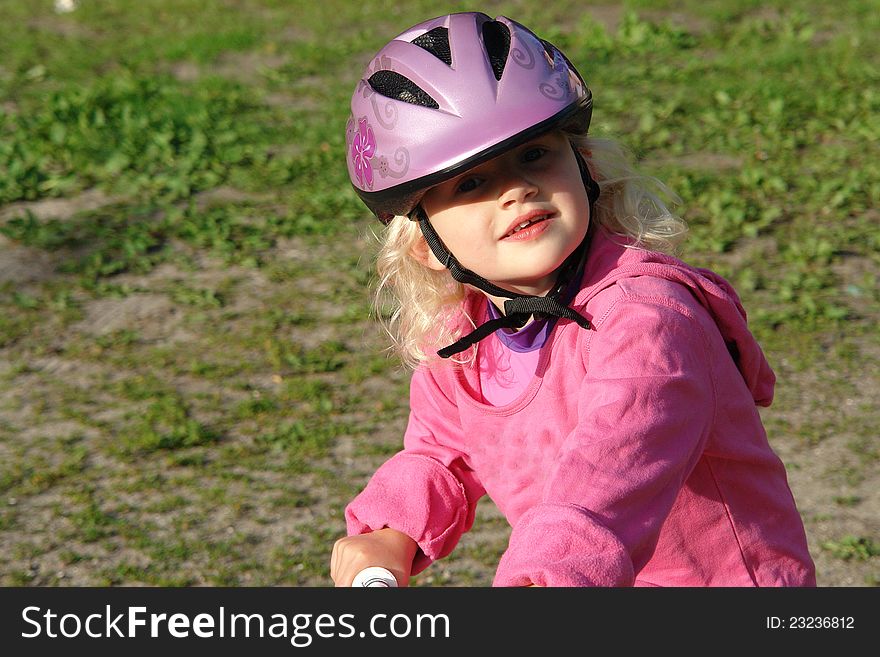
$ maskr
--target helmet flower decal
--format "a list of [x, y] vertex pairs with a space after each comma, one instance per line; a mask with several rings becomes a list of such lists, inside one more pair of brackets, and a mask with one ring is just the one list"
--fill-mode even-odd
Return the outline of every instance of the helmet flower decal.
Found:
[[362, 187], [372, 189], [373, 183], [373, 174], [371, 161], [376, 151], [376, 143], [372, 129], [365, 118], [358, 120], [358, 131], [353, 137], [351, 145], [351, 155], [358, 182]]

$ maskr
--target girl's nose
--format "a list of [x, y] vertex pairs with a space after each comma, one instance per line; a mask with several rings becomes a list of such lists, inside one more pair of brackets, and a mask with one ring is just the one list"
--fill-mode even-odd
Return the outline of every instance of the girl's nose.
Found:
[[538, 193], [538, 188], [536, 184], [524, 176], [517, 174], [513, 174], [504, 179], [502, 189], [499, 196], [499, 203], [503, 209], [516, 204], [521, 204]]

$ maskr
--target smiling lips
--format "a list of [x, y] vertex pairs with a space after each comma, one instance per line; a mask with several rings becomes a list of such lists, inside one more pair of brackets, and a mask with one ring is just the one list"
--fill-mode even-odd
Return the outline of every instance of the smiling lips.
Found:
[[530, 237], [535, 236], [544, 230], [545, 226], [541, 225], [545, 220], [551, 217], [553, 213], [545, 210], [534, 210], [516, 218], [513, 224], [509, 227], [507, 232], [502, 236], [501, 240], [512, 239], [526, 239]]

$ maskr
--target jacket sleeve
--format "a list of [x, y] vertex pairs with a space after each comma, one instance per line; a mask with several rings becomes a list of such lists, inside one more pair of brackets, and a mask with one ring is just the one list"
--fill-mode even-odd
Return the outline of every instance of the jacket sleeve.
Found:
[[432, 562], [449, 554], [462, 536], [473, 524], [477, 502], [485, 491], [468, 464], [462, 445], [462, 434], [457, 407], [452, 399], [448, 398], [428, 368], [419, 368], [413, 375], [410, 388], [410, 415], [404, 438], [404, 449], [393, 456], [376, 471], [365, 488], [347, 507], [345, 513], [348, 535], [355, 535], [387, 527], [393, 528], [410, 536], [419, 546], [413, 565], [412, 574], [422, 571]]
[[495, 576], [495, 586], [521, 586], [530, 582], [544, 586], [629, 586], [652, 554], [662, 526], [680, 490], [703, 451], [715, 413], [715, 398], [707, 338], [693, 313], [703, 310], [662, 298], [643, 299], [620, 296], [597, 321], [596, 329], [586, 341], [587, 372], [579, 392], [578, 423], [561, 446], [539, 503], [525, 512], [517, 521]]

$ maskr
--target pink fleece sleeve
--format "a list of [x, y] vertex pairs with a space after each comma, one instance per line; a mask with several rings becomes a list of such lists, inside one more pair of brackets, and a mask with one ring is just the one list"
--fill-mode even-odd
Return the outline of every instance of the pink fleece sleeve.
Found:
[[622, 297], [597, 321], [596, 330], [588, 340], [587, 370], [579, 400], [579, 423], [563, 443], [539, 503], [521, 516], [512, 530], [509, 546], [500, 563], [494, 582], [495, 586], [520, 586], [532, 583], [544, 586], [632, 586], [636, 574], [651, 556], [661, 528], [683, 484], [697, 462], [705, 444], [715, 412], [715, 399], [707, 339], [691, 308], [663, 298], [643, 300]]
[[348, 535], [355, 535], [387, 527], [393, 528], [406, 534], [418, 543], [419, 550], [414, 560], [412, 574], [420, 572], [432, 562], [449, 554], [458, 542], [462, 534], [472, 527], [477, 503], [485, 491], [466, 461], [461, 448], [462, 433], [455, 403], [445, 395], [428, 369], [419, 369], [413, 374], [410, 390], [410, 417], [404, 439], [404, 449], [383, 464], [374, 474], [363, 491], [348, 505], [345, 512]]

